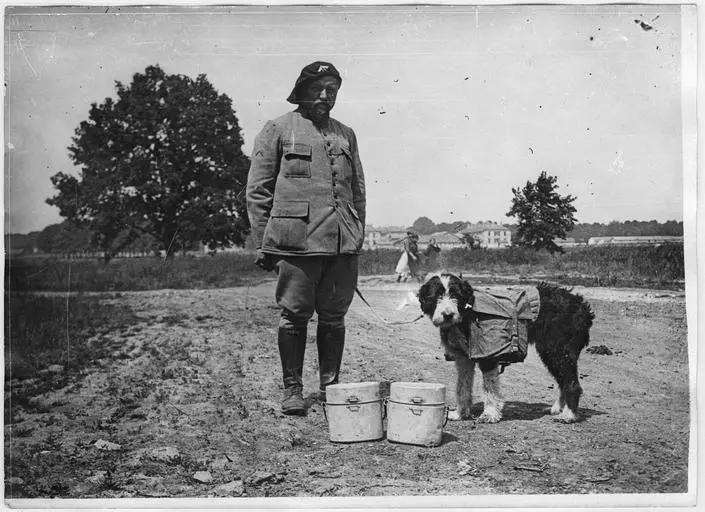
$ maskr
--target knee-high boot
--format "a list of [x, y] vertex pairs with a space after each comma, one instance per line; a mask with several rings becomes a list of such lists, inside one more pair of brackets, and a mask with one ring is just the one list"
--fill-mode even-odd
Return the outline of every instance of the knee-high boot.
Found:
[[282, 411], [286, 414], [305, 414], [305, 406], [302, 393], [303, 388], [302, 377], [307, 333], [305, 327], [280, 327], [278, 331], [278, 343], [282, 369], [283, 381], [285, 389], [282, 404]]
[[332, 326], [319, 323], [317, 330], [317, 344], [319, 364], [320, 386], [322, 392], [329, 385], [338, 383], [345, 341], [345, 326]]

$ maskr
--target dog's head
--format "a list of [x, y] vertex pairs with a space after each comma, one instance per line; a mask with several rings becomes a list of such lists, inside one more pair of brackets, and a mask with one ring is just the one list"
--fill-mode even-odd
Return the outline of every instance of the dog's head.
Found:
[[422, 312], [429, 317], [436, 327], [445, 327], [461, 323], [464, 317], [471, 312], [474, 304], [474, 293], [470, 284], [454, 275], [444, 273], [432, 277], [421, 286], [418, 293], [418, 297]]

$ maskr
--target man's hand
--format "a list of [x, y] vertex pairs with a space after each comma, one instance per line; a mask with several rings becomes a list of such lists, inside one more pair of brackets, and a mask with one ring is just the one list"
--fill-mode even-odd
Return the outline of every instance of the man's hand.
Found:
[[271, 255], [267, 253], [263, 253], [261, 250], [257, 250], [257, 254], [254, 263], [261, 268], [266, 271], [272, 271], [275, 267], [275, 263]]

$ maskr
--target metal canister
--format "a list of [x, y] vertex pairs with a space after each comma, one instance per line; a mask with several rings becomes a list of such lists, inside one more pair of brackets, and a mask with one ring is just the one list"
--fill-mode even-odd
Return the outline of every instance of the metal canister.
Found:
[[448, 411], [445, 401], [445, 394], [446, 388], [443, 384], [415, 382], [393, 382], [390, 387], [390, 395], [387, 401], [387, 437], [389, 441], [401, 443], [425, 446], [437, 446], [441, 444], [443, 429], [447, 421]]
[[326, 402], [324, 406], [324, 410], [328, 424], [330, 441], [335, 442], [360, 442], [380, 439], [384, 437], [383, 420], [383, 409], [379, 382], [362, 382], [330, 385], [326, 389]]

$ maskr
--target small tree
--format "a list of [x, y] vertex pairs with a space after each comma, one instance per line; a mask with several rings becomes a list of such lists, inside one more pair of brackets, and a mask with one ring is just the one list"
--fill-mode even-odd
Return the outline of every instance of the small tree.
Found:
[[36, 242], [37, 248], [43, 252], [48, 253], [58, 253], [68, 255], [72, 255], [86, 252], [91, 250], [90, 239], [91, 241], [91, 233], [86, 230], [80, 229], [68, 221], [61, 222], [63, 223], [49, 225], [38, 234]]
[[69, 149], [71, 159], [81, 168], [77, 177], [59, 172], [51, 178], [58, 194], [46, 201], [58, 207], [61, 215], [90, 229], [96, 245], [105, 252], [106, 260], [145, 234], [153, 235], [168, 257], [183, 248], [200, 241], [212, 248], [244, 244], [249, 227], [243, 193], [249, 161], [241, 150], [243, 141], [230, 98], [217, 92], [202, 73], [195, 80], [183, 75], [168, 75], [158, 66], [148, 66], [143, 74], [137, 73], [128, 87], [116, 81], [118, 101], [108, 98], [101, 105], [91, 104], [88, 120], [80, 123]]
[[412, 225], [412, 229], [419, 234], [430, 234], [436, 231], [436, 226], [434, 222], [428, 217], [422, 216], [417, 219]]
[[567, 233], [572, 229], [576, 221], [573, 214], [577, 211], [572, 204], [576, 198], [571, 195], [562, 196], [557, 193], [557, 178], [542, 172], [535, 183], [528, 181], [523, 189], [511, 188], [514, 195], [511, 208], [506, 215], [518, 218], [518, 227], [515, 241], [517, 245], [532, 247], [536, 249], [547, 249], [550, 253], [563, 252], [562, 248], [555, 244], [554, 238], [565, 238]]

